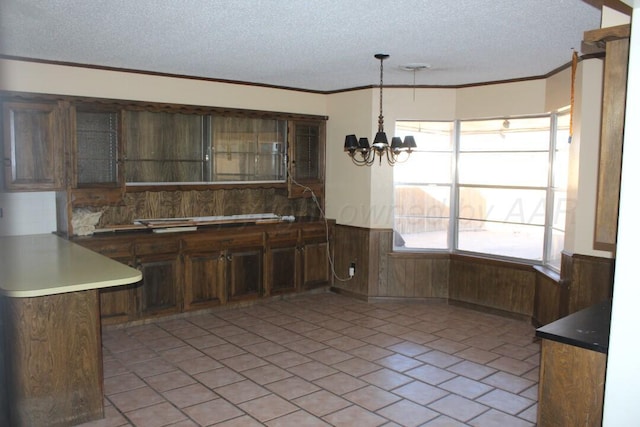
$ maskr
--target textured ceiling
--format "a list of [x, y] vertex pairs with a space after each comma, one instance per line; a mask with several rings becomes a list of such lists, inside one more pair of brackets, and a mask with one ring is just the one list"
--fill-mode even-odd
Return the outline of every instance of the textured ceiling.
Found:
[[[583, 32], [600, 27], [601, 10], [581, 0], [263, 0], [0, 0], [0, 55], [29, 58], [264, 84], [318, 91], [332, 91], [379, 84], [379, 62], [372, 56], [379, 52], [391, 54], [385, 64], [384, 85], [460, 85], [544, 75], [568, 63], [573, 48], [579, 51]], [[431, 69], [415, 72], [402, 70], [403, 65], [428, 64]]]

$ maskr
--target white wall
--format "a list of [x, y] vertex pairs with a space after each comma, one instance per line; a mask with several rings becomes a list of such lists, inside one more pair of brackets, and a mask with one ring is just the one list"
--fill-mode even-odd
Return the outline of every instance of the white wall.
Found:
[[610, 337], [606, 378], [603, 425], [607, 427], [630, 426], [640, 426], [640, 365], [638, 361], [640, 353], [640, 343], [638, 329], [640, 322], [640, 311], [637, 306], [640, 299], [640, 285], [638, 281], [637, 253], [640, 240], [640, 229], [637, 225], [637, 218], [640, 211], [640, 200], [637, 193], [637, 185], [640, 180], [640, 123], [640, 82], [637, 78], [640, 74], [640, 1], [626, 2], [634, 7], [629, 63], [623, 157], [617, 247]]
[[0, 218], [0, 236], [21, 235], [51, 233], [56, 231], [55, 192], [40, 192], [6, 193], [0, 192], [0, 208], [2, 211]]
[[94, 69], [0, 59], [0, 90], [6, 90], [131, 100], [237, 108], [322, 115], [326, 115], [326, 97], [322, 95], [304, 92], [245, 85], [228, 84], [202, 80], [178, 78]]
[[456, 119], [472, 119], [537, 114], [548, 112], [545, 108], [546, 81], [542, 79], [535, 80], [462, 88], [457, 90], [456, 107]]

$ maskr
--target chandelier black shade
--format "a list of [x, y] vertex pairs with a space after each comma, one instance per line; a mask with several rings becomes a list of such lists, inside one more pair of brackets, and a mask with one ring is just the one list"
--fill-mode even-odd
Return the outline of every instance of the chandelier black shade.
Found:
[[345, 137], [344, 150], [351, 158], [354, 163], [359, 166], [371, 166], [375, 161], [377, 156], [381, 165], [383, 156], [389, 165], [393, 165], [398, 162], [406, 160], [416, 146], [415, 140], [413, 136], [405, 136], [404, 141], [399, 137], [392, 137], [390, 146], [385, 131], [384, 133], [383, 102], [383, 61], [390, 56], [386, 54], [377, 54], [373, 56], [380, 61], [380, 112], [378, 118], [378, 130], [371, 145], [366, 137], [357, 138], [356, 134], [350, 134]]

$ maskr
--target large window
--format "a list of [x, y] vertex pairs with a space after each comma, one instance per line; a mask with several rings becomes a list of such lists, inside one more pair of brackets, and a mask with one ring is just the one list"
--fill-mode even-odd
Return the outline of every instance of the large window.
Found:
[[396, 135], [414, 134], [418, 147], [407, 162], [396, 165], [394, 171], [396, 249], [414, 250], [445, 249], [548, 263], [555, 267], [564, 239], [564, 201], [566, 196], [567, 134], [567, 115], [449, 122], [397, 122]]

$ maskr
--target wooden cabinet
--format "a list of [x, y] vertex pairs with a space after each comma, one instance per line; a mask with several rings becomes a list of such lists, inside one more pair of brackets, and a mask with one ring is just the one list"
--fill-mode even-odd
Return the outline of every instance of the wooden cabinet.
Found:
[[127, 183], [151, 183], [176, 182], [188, 183], [208, 181], [209, 173], [207, 159], [209, 142], [208, 127], [208, 115], [142, 111], [125, 111], [124, 135], [126, 148], [125, 174]]
[[171, 313], [178, 312], [180, 308], [179, 302], [179, 290], [178, 259], [175, 254], [165, 254], [161, 255], [149, 255], [138, 258], [137, 262], [137, 266], [141, 271], [143, 276], [142, 285], [137, 290], [138, 294], [139, 308], [143, 317], [167, 314]]
[[[331, 272], [327, 255], [327, 234], [324, 222], [301, 223], [203, 229], [196, 232], [157, 234], [137, 233], [74, 238], [74, 242], [111, 258], [140, 269], [144, 278], [138, 284], [103, 289], [100, 293], [101, 318], [104, 325], [214, 307], [218, 305], [329, 285], [331, 281]], [[329, 237], [332, 238], [333, 223], [329, 223]]]
[[611, 300], [606, 300], [571, 314], [536, 330], [536, 337], [541, 338], [541, 354], [538, 393], [538, 425], [542, 427], [587, 426], [601, 426], [602, 421], [606, 370], [611, 314]]
[[289, 197], [293, 198], [302, 197], [311, 197], [310, 189], [319, 197], [323, 197], [324, 192], [325, 136], [325, 122], [307, 121], [291, 121], [289, 125], [289, 150], [290, 166], [288, 184]]
[[[100, 316], [103, 324], [111, 324], [120, 323], [133, 320], [137, 317], [136, 296], [136, 290], [139, 284], [135, 283], [133, 284], [99, 289]], [[76, 242], [78, 244], [124, 264], [135, 267], [135, 260], [133, 254], [133, 246], [131, 241], [119, 239], [85, 239]]]
[[216, 182], [275, 181], [283, 182], [285, 178], [285, 149], [286, 121], [278, 119], [214, 116], [212, 120], [212, 133], [211, 150], [213, 154], [212, 163], [212, 175], [210, 180]]
[[[3, 426], [23, 427], [32, 426], [64, 426], [77, 425], [104, 417], [101, 339], [98, 306], [98, 293], [96, 289], [25, 298], [0, 297], [0, 321], [4, 326], [4, 342], [0, 342], [0, 352], [5, 363], [0, 367], [6, 380], [0, 384], [6, 397], [6, 408], [0, 408], [0, 420]], [[2, 415], [7, 409], [8, 415]]]
[[602, 353], [559, 342], [542, 339], [538, 411], [538, 425], [544, 427], [585, 426], [601, 427], [604, 395], [604, 387], [607, 355]]
[[331, 240], [330, 231], [325, 228], [323, 224], [319, 224], [311, 227], [303, 228], [302, 233], [300, 251], [301, 249], [302, 266], [301, 271], [302, 275], [301, 282], [301, 288], [306, 289], [326, 285], [330, 283], [331, 276], [329, 260], [329, 241]]
[[594, 248], [602, 250], [615, 251], [616, 244], [623, 143], [629, 47], [630, 25], [623, 25], [585, 32], [583, 42], [605, 47], [606, 52], [603, 82], [602, 112], [597, 197]]
[[143, 317], [155, 316], [173, 313], [180, 311], [182, 307], [182, 282], [180, 273], [179, 252], [179, 241], [173, 236], [155, 236], [135, 242], [134, 249], [136, 260], [136, 268], [140, 269], [143, 277], [141, 285], [137, 289], [138, 310]]
[[80, 103], [71, 109], [71, 123], [72, 147], [69, 154], [70, 160], [70, 203], [74, 206], [95, 206], [116, 205], [121, 203], [124, 195], [125, 185], [124, 179], [122, 131], [122, 112], [117, 106], [86, 104]]
[[58, 103], [16, 101], [3, 103], [3, 130], [4, 154], [3, 161], [5, 188], [10, 191], [49, 191], [62, 189], [64, 185], [64, 147], [63, 142], [65, 123], [65, 116], [63, 107]]
[[228, 301], [256, 298], [263, 295], [263, 259], [264, 237], [262, 232], [246, 232], [241, 234], [237, 234], [224, 240], [225, 250], [224, 254], [226, 262], [225, 269], [225, 281], [227, 297]]
[[226, 262], [224, 251], [219, 249], [211, 251], [190, 251], [184, 254], [183, 260], [185, 276], [184, 307], [185, 310], [201, 309], [217, 305], [226, 301], [225, 286], [225, 266]]
[[262, 276], [263, 254], [262, 247], [253, 247], [251, 248], [238, 248], [228, 251], [226, 256], [227, 262], [226, 274], [227, 276], [227, 292], [229, 301], [255, 298], [261, 296], [263, 291]]
[[268, 295], [273, 295], [290, 292], [293, 292], [298, 289], [300, 265], [301, 261], [299, 242], [299, 229], [292, 229], [269, 231], [266, 233], [265, 256], [265, 293]]
[[184, 274], [184, 310], [191, 310], [207, 308], [226, 302], [226, 257], [224, 240], [215, 236], [195, 234], [182, 239], [181, 244], [183, 256]]
[[122, 187], [124, 182], [121, 164], [122, 154], [121, 131], [121, 112], [116, 108], [78, 105], [73, 111], [72, 121], [75, 125], [74, 138], [74, 147], [73, 151], [74, 157], [72, 179], [74, 188], [81, 188]]
[[184, 261], [185, 279], [185, 292], [184, 309], [189, 310], [205, 308], [229, 301], [261, 297], [263, 290], [263, 280], [262, 276], [263, 262], [263, 233], [240, 233], [232, 234], [228, 232], [213, 236], [207, 233], [193, 235], [184, 237], [182, 241], [182, 249]]
[[311, 197], [310, 188], [322, 200], [324, 192], [325, 143], [325, 116], [265, 112], [198, 106], [163, 104], [54, 95], [2, 92], [3, 165], [6, 189], [12, 191], [66, 191], [69, 207], [117, 205], [122, 202], [128, 184], [163, 185], [167, 186], [218, 183], [235, 186], [288, 188], [289, 198]]

